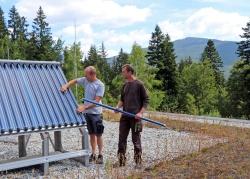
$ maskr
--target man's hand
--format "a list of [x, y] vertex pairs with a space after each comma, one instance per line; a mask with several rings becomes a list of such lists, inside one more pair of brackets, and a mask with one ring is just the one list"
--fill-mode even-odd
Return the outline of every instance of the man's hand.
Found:
[[65, 92], [68, 90], [68, 87], [66, 83], [65, 85], [61, 86], [60, 91], [64, 93]]
[[140, 112], [135, 115], [135, 119], [139, 121], [139, 119], [140, 121], [142, 117], [142, 113]]
[[67, 83], [61, 86], [60, 91], [64, 93], [65, 92], [71, 87], [76, 84], [77, 84], [77, 79], [72, 79], [74, 80], [71, 80]]
[[80, 104], [76, 110], [77, 114], [78, 113], [84, 112], [87, 108], [87, 106], [82, 104], [81, 106]]
[[[112, 112], [116, 113], [120, 113], [118, 111], [115, 110]], [[117, 105], [116, 108], [116, 109], [120, 109]]]
[[[123, 102], [121, 101], [119, 101], [116, 107], [116, 109], [120, 109], [123, 105]], [[117, 111], [112, 111], [115, 113], [120, 113]]]

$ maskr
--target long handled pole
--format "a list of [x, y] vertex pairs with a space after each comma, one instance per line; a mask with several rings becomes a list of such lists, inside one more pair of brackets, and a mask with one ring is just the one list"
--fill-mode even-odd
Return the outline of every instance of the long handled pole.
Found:
[[[135, 117], [135, 114], [130, 113], [116, 108], [103, 104], [101, 104], [95, 101], [84, 98], [83, 97], [82, 101], [86, 101], [90, 103], [95, 104], [95, 105], [103, 107], [111, 110], [125, 114], [132, 117]], [[141, 117], [142, 120], [146, 121], [159, 126], [166, 128], [166, 125], [162, 123], [155, 121], [152, 120], [144, 117]]]

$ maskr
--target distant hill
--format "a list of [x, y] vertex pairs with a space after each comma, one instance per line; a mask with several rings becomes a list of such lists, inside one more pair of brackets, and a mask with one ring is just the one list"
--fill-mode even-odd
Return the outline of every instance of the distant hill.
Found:
[[[177, 56], [177, 61], [178, 63], [181, 59], [186, 58], [189, 56], [197, 62], [200, 58], [202, 53], [207, 43], [208, 39], [204, 38], [188, 37], [186, 38], [174, 41], [174, 44], [175, 52]], [[215, 39], [212, 39], [218, 52], [222, 59], [224, 64], [224, 69], [226, 77], [228, 77], [230, 70], [234, 63], [238, 58], [236, 51], [238, 46], [236, 41], [223, 41]]]
[[[192, 59], [196, 59], [196, 60], [200, 59], [202, 53], [207, 43], [208, 39], [204, 38], [203, 38], [190, 37], [186, 38], [174, 41], [174, 44], [175, 52], [177, 56], [177, 61], [178, 61], [183, 58], [190, 56]], [[237, 42], [231, 41], [224, 41], [213, 39], [212, 39], [214, 43], [217, 50], [218, 50], [219, 54], [223, 60], [223, 61], [225, 65], [229, 65], [233, 63], [238, 57], [236, 53], [237, 47]]]
[[[206, 38], [187, 37], [187, 38], [182, 39], [174, 41], [174, 47], [177, 58], [177, 60], [176, 58], [177, 63], [182, 59], [190, 57], [196, 61], [200, 59], [202, 53], [207, 43], [208, 39]], [[228, 77], [229, 73], [230, 70], [232, 66], [238, 58], [236, 51], [238, 46], [236, 41], [223, 41], [215, 39], [212, 39], [218, 52], [222, 59], [224, 64], [224, 69], [226, 77]], [[112, 59], [115, 59], [112, 57], [108, 59], [109, 63], [111, 63]]]

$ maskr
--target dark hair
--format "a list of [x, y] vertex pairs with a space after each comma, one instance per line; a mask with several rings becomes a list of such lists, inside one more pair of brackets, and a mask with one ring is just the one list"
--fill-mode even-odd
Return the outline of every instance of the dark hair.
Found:
[[127, 68], [126, 69], [127, 72], [131, 72], [131, 74], [135, 74], [133, 73], [135, 72], [133, 67], [129, 64], [126, 64], [122, 66], [122, 70], [123, 68]]

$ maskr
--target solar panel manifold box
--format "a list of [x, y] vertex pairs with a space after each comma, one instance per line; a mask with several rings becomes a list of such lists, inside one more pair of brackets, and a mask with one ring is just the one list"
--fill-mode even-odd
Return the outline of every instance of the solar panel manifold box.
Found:
[[[84, 165], [88, 165], [89, 148], [88, 137], [86, 126], [86, 121], [83, 115], [76, 113], [77, 102], [71, 90], [65, 93], [60, 92], [60, 87], [67, 82], [59, 62], [43, 61], [4, 60], [0, 60], [0, 138], [7, 136], [18, 136], [19, 159], [15, 161], [0, 161], [0, 171], [4, 171], [12, 169], [35, 165], [42, 164], [42, 170], [44, 174], [48, 174], [48, 170], [49, 162], [70, 158], [80, 159]], [[70, 152], [65, 150], [64, 152], [61, 137], [61, 133], [63, 129], [78, 128], [82, 138], [82, 150]], [[29, 138], [33, 133], [40, 133], [42, 148], [42, 156], [31, 158], [26, 157], [27, 154], [26, 149]], [[49, 152], [49, 146], [50, 142], [57, 153], [53, 154]], [[50, 131], [54, 132], [54, 143], [51, 139], [49, 133]]]

